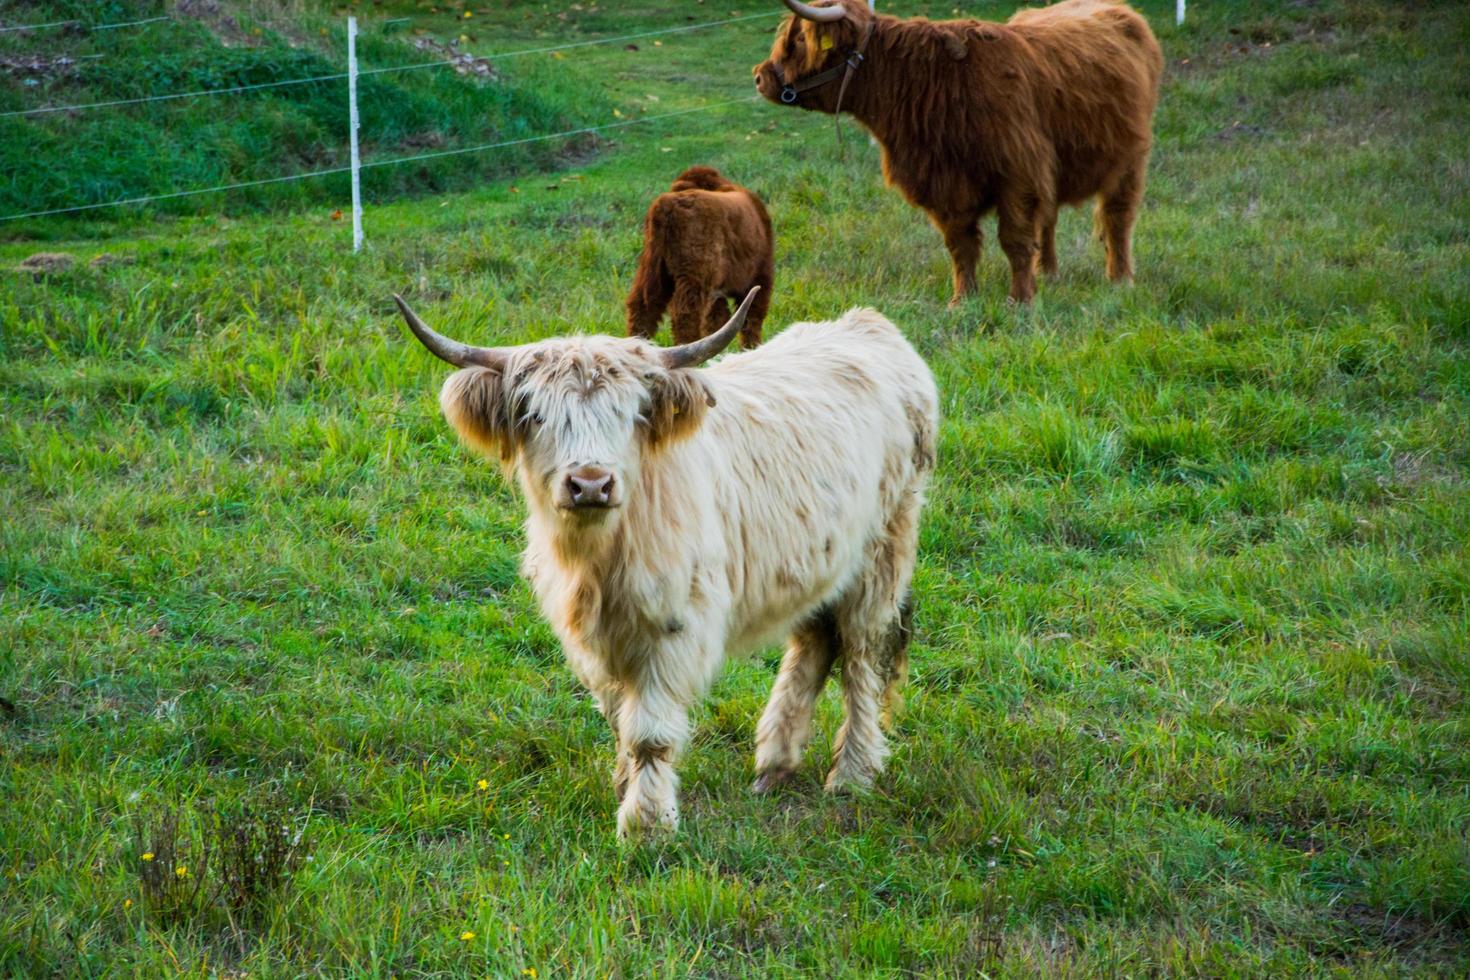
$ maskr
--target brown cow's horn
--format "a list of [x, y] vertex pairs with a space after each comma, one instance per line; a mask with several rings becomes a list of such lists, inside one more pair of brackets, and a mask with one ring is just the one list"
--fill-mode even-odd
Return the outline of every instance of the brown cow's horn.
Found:
[[846, 15], [845, 10], [839, 6], [823, 7], [817, 7], [795, 0], [782, 0], [786, 7], [799, 17], [816, 22], [833, 22], [843, 19]]
[[447, 338], [430, 328], [414, 313], [400, 295], [394, 294], [394, 299], [404, 319], [415, 336], [431, 353], [449, 363], [459, 367], [475, 365], [493, 368], [502, 367], [508, 355], [504, 349], [471, 346]]
[[742, 326], [752, 302], [761, 287], [756, 286], [750, 290], [732, 317], [717, 331], [697, 341], [661, 350], [664, 366], [670, 370], [696, 366], [718, 354], [730, 343]]

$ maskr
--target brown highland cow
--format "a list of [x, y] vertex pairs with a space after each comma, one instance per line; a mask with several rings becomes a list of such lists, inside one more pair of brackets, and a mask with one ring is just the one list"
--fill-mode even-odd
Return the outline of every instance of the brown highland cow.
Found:
[[1025, 303], [1034, 296], [1036, 259], [1047, 274], [1056, 271], [1055, 226], [1058, 207], [1097, 197], [1096, 228], [1105, 245], [1108, 276], [1115, 281], [1132, 281], [1131, 231], [1142, 196], [1162, 67], [1162, 52], [1145, 19], [1119, 0], [1069, 0], [1046, 7], [1019, 11], [1005, 24], [968, 20], [901, 19], [873, 14], [866, 0], [782, 0], [795, 14], [781, 25], [769, 59], [754, 68], [756, 88], [767, 100], [831, 114], [846, 110], [880, 142], [885, 180], [927, 213], [942, 235], [953, 261], [954, 304], [975, 290], [981, 215], [996, 210], [999, 242], [1011, 265], [1011, 299]]
[[634, 283], [626, 302], [628, 335], [652, 338], [667, 307], [675, 344], [687, 344], [717, 330], [729, 317], [727, 298], [741, 299], [753, 287], [760, 287], [740, 334], [743, 349], [758, 346], [773, 284], [773, 233], [768, 213], [757, 195], [725, 178], [713, 168], [700, 166], [688, 168], [649, 208], [645, 223], [644, 246]]

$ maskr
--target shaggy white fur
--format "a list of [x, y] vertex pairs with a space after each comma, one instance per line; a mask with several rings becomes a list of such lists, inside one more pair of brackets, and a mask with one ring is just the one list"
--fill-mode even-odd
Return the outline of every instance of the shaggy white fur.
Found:
[[[764, 790], [795, 770], [808, 739], [813, 705], [834, 662], [840, 660], [846, 712], [827, 789], [868, 785], [881, 770], [887, 747], [879, 724], [886, 690], [896, 689], [906, 660], [907, 627], [900, 616], [914, 565], [919, 513], [934, 454], [938, 394], [927, 366], [892, 323], [873, 310], [854, 309], [835, 322], [794, 324], [764, 346], [699, 369], [665, 369], [654, 346], [641, 339], [597, 336], [555, 339], [511, 350], [503, 368], [466, 368], [447, 379], [440, 398], [445, 415], [468, 442], [500, 460], [523, 490], [529, 511], [524, 569], [577, 677], [593, 692], [616, 737], [620, 833], [677, 823], [675, 762], [689, 735], [688, 709], [707, 689], [726, 658], [790, 636], [790, 646], [756, 735], [757, 790]], [[613, 474], [611, 506], [592, 509], [568, 505], [566, 476], [589, 467]]]

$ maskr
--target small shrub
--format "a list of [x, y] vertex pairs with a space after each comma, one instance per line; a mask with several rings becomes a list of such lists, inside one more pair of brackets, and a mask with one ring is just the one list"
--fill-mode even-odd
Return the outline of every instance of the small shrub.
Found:
[[135, 851], [132, 858], [138, 873], [143, 898], [148, 908], [165, 918], [189, 918], [207, 904], [207, 899], [201, 901], [208, 875], [210, 852], [210, 837], [196, 813], [190, 814], [176, 806], [169, 806], [150, 814], [140, 814], [136, 819]]
[[255, 916], [263, 911], [272, 897], [285, 889], [291, 877], [300, 866], [303, 854], [304, 827], [292, 827], [288, 813], [278, 806], [253, 806], [246, 804], [227, 811], [215, 811], [212, 826], [215, 838], [218, 899], [236, 913]]
[[306, 851], [304, 829], [283, 804], [271, 800], [218, 807], [204, 802], [190, 807], [168, 805], [136, 816], [133, 851], [129, 859], [137, 871], [145, 907], [162, 918], [176, 920], [205, 918], [222, 911], [230, 922], [260, 918], [275, 897], [286, 890]]

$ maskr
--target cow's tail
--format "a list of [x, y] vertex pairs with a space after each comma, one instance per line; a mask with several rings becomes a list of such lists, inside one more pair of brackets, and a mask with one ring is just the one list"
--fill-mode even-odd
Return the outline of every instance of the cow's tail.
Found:
[[905, 594], [899, 605], [899, 615], [894, 619], [884, 640], [884, 649], [881, 661], [885, 671], [885, 686], [881, 701], [881, 723], [886, 728], [891, 728], [893, 718], [902, 706], [902, 690], [908, 678], [909, 650], [912, 634], [913, 601], [911, 592]]
[[678, 254], [678, 231], [680, 223], [678, 217], [678, 201], [666, 195], [656, 200], [650, 210], [647, 217], [645, 253], [656, 266], [649, 270], [651, 276], [655, 274], [666, 279], [672, 277], [667, 257]]
[[629, 334], [652, 338], [657, 332], [658, 326], [672, 294], [673, 283], [667, 260], [671, 227], [665, 198], [655, 200], [646, 217], [643, 250], [640, 255], [634, 283], [627, 300]]
[[667, 288], [664, 284], [668, 277], [667, 269], [662, 252], [658, 251], [651, 242], [645, 248], [640, 260], [640, 264], [637, 274], [637, 285], [644, 305], [649, 308], [662, 309], [659, 299], [662, 294], [666, 300]]

